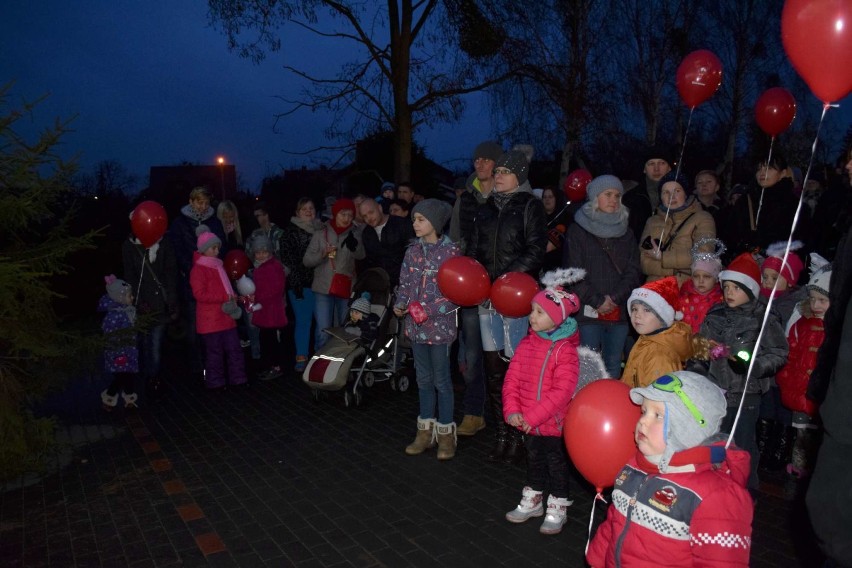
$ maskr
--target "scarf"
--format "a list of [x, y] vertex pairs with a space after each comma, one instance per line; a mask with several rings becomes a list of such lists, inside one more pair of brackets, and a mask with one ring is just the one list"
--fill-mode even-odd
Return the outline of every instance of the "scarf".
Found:
[[199, 265], [207, 267], [216, 270], [222, 284], [229, 298], [235, 296], [235, 294], [228, 277], [224, 270], [222, 260], [217, 257], [212, 257], [201, 255], [199, 255], [195, 262]]
[[295, 216], [290, 218], [290, 222], [300, 229], [310, 234], [312, 234], [318, 230], [322, 228], [322, 223], [319, 219], [314, 218], [309, 221], [307, 221]]
[[335, 219], [331, 219], [329, 222], [330, 227], [334, 230], [337, 235], [340, 235], [346, 231], [353, 227], [353, 224], [351, 223], [345, 227], [338, 227], [335, 222]]
[[[690, 195], [682, 206], [677, 208], [672, 208], [668, 209], [669, 215], [679, 212], [683, 211], [692, 205], [695, 200], [695, 195]], [[666, 204], [661, 202], [659, 205], [658, 210], [665, 215], [666, 213]]]
[[206, 220], [213, 216], [216, 213], [212, 207], [208, 207], [203, 213], [199, 214], [192, 208], [189, 203], [181, 208], [181, 213], [185, 216], [196, 221], [196, 222], [201, 223]]
[[569, 316], [558, 326], [553, 330], [549, 332], [545, 331], [536, 331], [536, 334], [543, 339], [555, 342], [562, 339], [569, 337], [577, 331], [577, 323], [575, 319]]
[[599, 210], [595, 210], [591, 201], [587, 201], [575, 214], [575, 220], [578, 225], [593, 235], [600, 238], [617, 238], [622, 236], [628, 231], [628, 224], [629, 210], [623, 205], [615, 213], [607, 213]]

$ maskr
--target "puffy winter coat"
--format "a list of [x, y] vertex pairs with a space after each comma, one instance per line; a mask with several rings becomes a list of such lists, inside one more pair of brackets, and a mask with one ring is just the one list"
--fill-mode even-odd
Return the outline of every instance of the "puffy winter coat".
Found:
[[492, 281], [506, 272], [526, 272], [536, 278], [543, 262], [547, 241], [545, 213], [541, 202], [528, 190], [529, 186], [526, 181], [521, 188], [513, 193], [510, 200], [500, 209], [495, 205], [493, 190], [485, 204], [478, 208], [470, 243], [466, 251], [485, 267]]
[[[564, 322], [548, 339], [531, 330], [519, 343], [505, 376], [502, 394], [504, 419], [508, 420], [510, 415], [521, 413], [526, 423], [532, 427], [530, 434], [545, 436], [561, 436], [565, 412], [576, 388], [579, 374], [579, 361], [577, 353], [579, 334], [576, 330], [576, 322], [572, 321], [569, 329]], [[574, 329], [569, 335], [565, 330]]]
[[414, 343], [429, 344], [450, 344], [455, 340], [457, 332], [457, 306], [442, 295], [437, 283], [438, 270], [445, 261], [459, 255], [459, 248], [446, 234], [433, 244], [424, 242], [422, 238], [411, 243], [406, 251], [401, 268], [395, 308], [404, 309], [413, 301], [420, 302], [428, 318], [420, 324], [416, 324], [410, 314], [405, 316], [405, 333]]
[[214, 333], [231, 329], [236, 327], [236, 321], [222, 310], [222, 304], [229, 300], [228, 293], [223, 286], [218, 273], [214, 268], [201, 265], [196, 263], [193, 267], [189, 277], [193, 295], [197, 303], [196, 310], [196, 325], [197, 333], [202, 334]]
[[664, 248], [660, 260], [641, 254], [642, 272], [648, 277], [646, 281], [652, 281], [673, 275], [677, 276], [679, 285], [689, 278], [692, 261], [691, 249], [694, 243], [703, 238], [714, 238], [716, 234], [715, 222], [711, 214], [704, 211], [698, 200], [694, 199], [692, 203], [680, 211], [670, 211], [667, 220], [665, 208], [659, 208], [655, 214], [648, 219], [639, 243], [640, 247], [649, 238], [659, 240], [662, 232], [662, 243]]
[[[356, 228], [353, 223], [339, 236], [328, 221], [325, 226], [314, 233], [303, 258], [303, 262], [305, 266], [314, 270], [314, 275], [311, 288], [314, 292], [328, 294], [334, 273], [339, 273], [350, 276], [354, 281], [355, 273], [355, 260], [364, 258], [363, 242], [359, 238], [356, 250], [352, 251], [343, 243]], [[333, 245], [337, 247], [335, 259], [322, 256], [327, 244]]]
[[134, 323], [131, 315], [136, 311], [133, 307], [117, 302], [105, 294], [99, 299], [98, 311], [106, 313], [102, 325], [106, 343], [104, 353], [104, 362], [105, 370], [109, 372], [135, 373], [139, 371], [137, 340], [137, 335], [132, 329]]
[[692, 333], [690, 326], [682, 321], [676, 321], [669, 327], [657, 333], [648, 335], [641, 335], [630, 352], [621, 380], [632, 388], [646, 386], [661, 376], [674, 371], [683, 370], [684, 364], [693, 354], [691, 341]]
[[262, 305], [262, 309], [252, 314], [252, 324], [261, 328], [284, 328], [287, 324], [285, 293], [286, 277], [283, 265], [272, 255], [268, 260], [253, 270], [252, 277], [256, 288], [255, 300]]
[[469, 247], [479, 206], [486, 203], [487, 197], [482, 195], [480, 183], [475, 173], [471, 173], [467, 180], [465, 191], [461, 193], [455, 202], [451, 218], [449, 235], [451, 239], [459, 245], [462, 255], [470, 256]]
[[589, 547], [586, 558], [592, 568], [662, 566], [671, 567], [718, 566], [723, 567], [748, 566], [751, 544], [752, 522], [754, 506], [745, 486], [749, 473], [749, 454], [733, 447], [725, 450], [723, 442], [709, 446], [699, 446], [676, 453], [672, 458], [668, 473], [662, 473], [638, 452], [621, 471], [616, 479], [606, 520], [599, 527]]
[[788, 362], [776, 376], [776, 381], [780, 390], [782, 404], [791, 410], [805, 413], [813, 417], [817, 411], [817, 404], [806, 396], [811, 374], [816, 365], [818, 351], [825, 337], [824, 323], [822, 319], [813, 317], [803, 317], [794, 324], [788, 336], [789, 350]]
[[388, 274], [392, 287], [397, 286], [402, 261], [407, 248], [411, 240], [415, 238], [411, 219], [394, 216], [389, 216], [381, 232], [381, 238], [372, 226], [364, 226], [362, 233], [365, 255], [362, 265], [364, 269], [376, 267], [384, 269]]
[[223, 243], [218, 256], [223, 259], [227, 252], [226, 243], [227, 242], [222, 223], [215, 214], [215, 210], [211, 206], [202, 215], [198, 215], [189, 204], [181, 208], [181, 214], [176, 217], [169, 227], [168, 236], [172, 242], [177, 263], [179, 277], [178, 292], [181, 296], [181, 300], [185, 302], [192, 298], [192, 292], [189, 281], [190, 273], [194, 265], [194, 257], [197, 247], [197, 240], [196, 229], [202, 224], [207, 226]]
[[721, 288], [718, 284], [707, 294], [700, 294], [695, 288], [691, 278], [684, 281], [680, 288], [679, 298], [683, 315], [683, 321], [691, 326], [693, 333], [698, 334], [702, 323], [709, 309], [716, 304], [721, 303], [724, 299]]
[[[764, 316], [766, 305], [764, 298], [758, 298], [738, 307], [730, 308], [724, 303], [718, 304], [711, 308], [704, 320], [699, 335], [728, 346], [733, 354], [743, 350], [753, 355], [757, 338]], [[773, 308], [767, 321], [767, 325], [763, 335], [760, 349], [754, 360], [754, 370], [747, 389], [748, 393], [763, 393], [769, 390], [770, 380], [787, 361], [788, 345], [779, 316]], [[703, 361], [691, 360], [687, 369], [706, 376], [726, 392], [726, 398], [729, 407], [738, 405], [745, 386], [746, 375], [737, 373], [730, 365], [728, 359], [722, 358], [711, 361]]]

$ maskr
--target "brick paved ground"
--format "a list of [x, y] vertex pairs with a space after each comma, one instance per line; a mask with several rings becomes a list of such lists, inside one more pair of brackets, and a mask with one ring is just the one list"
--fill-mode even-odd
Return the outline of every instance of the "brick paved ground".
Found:
[[[471, 439], [461, 439], [456, 459], [439, 464], [433, 453], [409, 458], [402, 450], [414, 435], [417, 392], [393, 393], [386, 382], [371, 388], [362, 407], [346, 410], [338, 397], [315, 404], [308, 390], [295, 376], [233, 392], [209, 393], [194, 385], [178, 384], [164, 400], [132, 415], [104, 413], [97, 408], [99, 384], [80, 389], [61, 430], [68, 442], [70, 463], [31, 486], [4, 491], [0, 498], [0, 564], [10, 567], [25, 566], [288, 566], [309, 567], [364, 566], [582, 566], [593, 493], [577, 484], [567, 526], [561, 535], [548, 537], [538, 534], [539, 520], [512, 526], [502, 516], [516, 504], [524, 479], [524, 468], [492, 465], [485, 458], [492, 438], [488, 429]], [[808, 536], [806, 515], [780, 484], [768, 484], [760, 497], [754, 529], [753, 566], [816, 566], [821, 563]], [[597, 520], [604, 515], [599, 504]]]

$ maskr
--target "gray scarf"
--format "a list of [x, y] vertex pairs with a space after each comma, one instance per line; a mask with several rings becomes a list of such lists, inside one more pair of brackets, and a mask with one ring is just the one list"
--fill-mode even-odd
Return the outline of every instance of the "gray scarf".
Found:
[[320, 220], [315, 218], [309, 221], [307, 221], [293, 215], [290, 220], [294, 225], [306, 232], [312, 234], [318, 230], [322, 228], [323, 224]]
[[500, 210], [516, 195], [520, 193], [531, 193], [531, 185], [526, 181], [513, 191], [500, 193], [493, 188], [488, 198], [493, 200], [494, 205]]
[[627, 207], [622, 205], [619, 210], [613, 213], [606, 213], [599, 210], [594, 210], [592, 201], [587, 201], [575, 214], [575, 222], [588, 232], [597, 237], [602, 238], [617, 238], [623, 236], [628, 229], [628, 223], [629, 211]]

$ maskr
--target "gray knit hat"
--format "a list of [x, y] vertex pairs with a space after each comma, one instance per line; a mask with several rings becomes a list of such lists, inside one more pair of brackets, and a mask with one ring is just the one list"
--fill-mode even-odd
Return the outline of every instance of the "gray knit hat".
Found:
[[438, 234], [443, 234], [443, 230], [452, 215], [452, 207], [448, 203], [438, 199], [430, 198], [417, 203], [412, 210], [412, 215], [419, 213], [429, 221], [435, 229]]
[[132, 289], [129, 283], [121, 279], [117, 278], [112, 274], [105, 277], [106, 287], [106, 292], [111, 299], [119, 303], [125, 304], [129, 304], [129, 299], [132, 294]]
[[263, 251], [271, 252], [273, 251], [271, 240], [267, 236], [262, 234], [258, 234], [252, 238], [250, 247], [252, 252]]
[[472, 158], [474, 161], [479, 158], [484, 158], [492, 160], [496, 162], [503, 153], [501, 146], [495, 142], [491, 141], [484, 141], [477, 145], [474, 150]]
[[517, 150], [511, 150], [502, 154], [496, 162], [495, 168], [504, 167], [508, 169], [517, 176], [519, 185], [523, 184], [528, 180], [529, 162], [527, 156], [523, 151]]
[[616, 176], [607, 174], [598, 176], [588, 183], [586, 190], [587, 194], [587, 198], [590, 202], [594, 203], [602, 192], [611, 189], [617, 189], [622, 196], [624, 193], [624, 188], [620, 179]]
[[371, 306], [370, 301], [371, 295], [367, 292], [363, 292], [359, 298], [355, 299], [352, 303], [350, 307], [351, 310], [355, 310], [364, 314], [368, 316], [371, 312]]
[[665, 472], [674, 453], [700, 445], [706, 440], [718, 433], [727, 409], [726, 400], [722, 390], [708, 379], [697, 373], [686, 371], [678, 371], [662, 376], [646, 387], [630, 389], [631, 400], [637, 404], [642, 404], [644, 398], [665, 403], [664, 434], [666, 447], [659, 465], [660, 472]]

